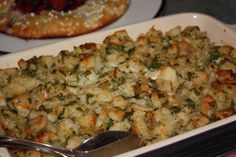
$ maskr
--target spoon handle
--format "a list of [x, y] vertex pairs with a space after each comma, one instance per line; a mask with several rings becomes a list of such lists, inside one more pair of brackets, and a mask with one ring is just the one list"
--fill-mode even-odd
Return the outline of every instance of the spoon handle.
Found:
[[38, 151], [46, 153], [59, 155], [63, 157], [73, 157], [75, 156], [73, 152], [69, 150], [65, 150], [51, 146], [51, 145], [41, 143], [27, 140], [21, 139], [10, 137], [4, 136], [0, 136], [0, 146], [3, 147], [21, 148], [25, 149], [29, 149]]

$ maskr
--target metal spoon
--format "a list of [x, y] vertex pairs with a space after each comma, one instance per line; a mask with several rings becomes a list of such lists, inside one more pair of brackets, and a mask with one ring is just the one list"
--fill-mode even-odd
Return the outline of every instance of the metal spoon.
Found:
[[57, 148], [51, 145], [27, 140], [24, 139], [14, 138], [6, 136], [0, 136], [0, 146], [3, 147], [11, 147], [16, 148], [31, 149], [42, 152], [58, 155], [65, 157], [90, 157], [94, 156], [105, 157], [112, 156], [126, 152], [139, 147], [140, 143], [139, 138], [135, 135], [129, 132], [117, 131], [109, 131], [97, 135], [86, 140], [82, 143], [76, 148], [71, 150], [61, 149], [62, 148]]

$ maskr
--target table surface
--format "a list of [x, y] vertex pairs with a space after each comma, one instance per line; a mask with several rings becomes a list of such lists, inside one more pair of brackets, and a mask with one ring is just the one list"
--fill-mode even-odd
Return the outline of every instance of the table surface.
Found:
[[169, 15], [177, 13], [190, 12], [197, 12], [207, 14], [216, 18], [222, 21], [223, 22], [230, 24], [236, 24], [236, 11], [235, 6], [236, 8], [236, 1], [234, 0], [164, 0], [166, 4], [164, 12], [165, 13], [161, 15]]

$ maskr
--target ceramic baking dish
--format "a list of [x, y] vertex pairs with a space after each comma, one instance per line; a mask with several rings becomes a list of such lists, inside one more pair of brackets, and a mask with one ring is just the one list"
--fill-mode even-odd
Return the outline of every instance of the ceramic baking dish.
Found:
[[[140, 33], [146, 32], [153, 26], [158, 29], [162, 30], [164, 32], [170, 30], [178, 25], [182, 27], [198, 25], [202, 31], [206, 31], [210, 39], [217, 44], [227, 44], [236, 47], [236, 36], [235, 32], [231, 30], [228, 26], [218, 20], [206, 15], [197, 13], [182, 13], [184, 14], [179, 14], [168, 16], [163, 17], [151, 20], [120, 27], [104, 31], [100, 31], [78, 37], [72, 38], [56, 43], [27, 50], [21, 52], [13, 53], [6, 55], [0, 57], [0, 68], [3, 68], [11, 66], [16, 66], [18, 60], [22, 58], [26, 59], [30, 58], [34, 56], [38, 56], [47, 54], [51, 54], [56, 55], [62, 50], [72, 50], [74, 46], [80, 45], [87, 42], [94, 42], [101, 43], [106, 36], [113, 33], [115, 31], [125, 29], [131, 37], [135, 39]], [[156, 143], [119, 155], [120, 156], [135, 156], [157, 149], [168, 145], [188, 138], [229, 123], [236, 121], [236, 115], [227, 118], [210, 124], [196, 129], [170, 138]], [[3, 155], [5, 149], [0, 149], [0, 155]]]

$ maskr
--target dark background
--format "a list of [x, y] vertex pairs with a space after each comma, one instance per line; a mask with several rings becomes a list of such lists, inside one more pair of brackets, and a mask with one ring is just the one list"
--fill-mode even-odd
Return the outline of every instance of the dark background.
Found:
[[187, 12], [197, 12], [207, 14], [216, 18], [222, 21], [223, 22], [230, 24], [236, 24], [236, 0], [164, 0], [165, 6], [163, 11], [161, 14], [161, 16], [165, 15], [169, 15], [178, 13]]

